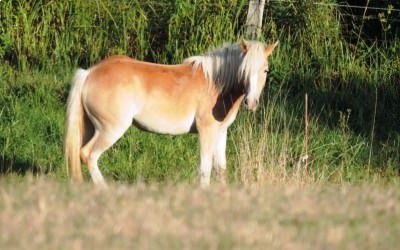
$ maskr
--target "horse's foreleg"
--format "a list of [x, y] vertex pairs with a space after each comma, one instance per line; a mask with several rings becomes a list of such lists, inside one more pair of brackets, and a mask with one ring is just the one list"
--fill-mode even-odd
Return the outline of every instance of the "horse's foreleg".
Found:
[[225, 183], [226, 173], [226, 149], [227, 133], [227, 129], [220, 129], [217, 134], [216, 136], [216, 140], [213, 155], [214, 162], [217, 172], [217, 176], [220, 182]]
[[215, 146], [217, 132], [215, 129], [211, 128], [206, 128], [208, 129], [203, 129], [199, 130], [200, 148], [200, 183], [201, 187], [208, 187], [210, 183], [211, 172], [212, 168], [212, 158]]

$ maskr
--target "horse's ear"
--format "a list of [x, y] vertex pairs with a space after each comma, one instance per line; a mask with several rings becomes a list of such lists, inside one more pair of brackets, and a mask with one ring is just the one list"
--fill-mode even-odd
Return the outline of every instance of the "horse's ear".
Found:
[[274, 44], [270, 44], [265, 46], [265, 52], [266, 56], [268, 56], [272, 53], [275, 48], [279, 43], [279, 41], [275, 42]]
[[244, 39], [242, 39], [240, 43], [240, 47], [243, 53], [246, 53], [248, 50], [248, 42]]

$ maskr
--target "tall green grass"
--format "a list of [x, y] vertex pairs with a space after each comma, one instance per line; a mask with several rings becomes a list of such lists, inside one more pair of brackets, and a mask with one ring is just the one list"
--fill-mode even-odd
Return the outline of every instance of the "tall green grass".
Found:
[[242, 28], [239, 22], [245, 12], [245, 0], [235, 1], [221, 0], [216, 2], [210, 1], [152, 1], [124, 0], [117, 3], [110, 1], [82, 1], [50, 2], [42, 0], [14, 1], [4, 1], [0, 4], [1, 18], [1, 31], [0, 42], [3, 46], [0, 52], [0, 57], [21, 69], [32, 65], [52, 68], [55, 64], [88, 66], [107, 56], [114, 54], [127, 54], [136, 58], [164, 62], [179, 62], [185, 57], [194, 53], [202, 52], [211, 45], [234, 40]]
[[[356, 46], [345, 41], [341, 34], [341, 24], [337, 9], [314, 4], [310, 1], [302, 1], [294, 6], [284, 2], [267, 5], [261, 39], [268, 42], [280, 40], [280, 45], [271, 58], [271, 80], [263, 98], [263, 105], [256, 114], [241, 112], [229, 133], [228, 150], [229, 180], [236, 183], [253, 183], [269, 181], [331, 181], [335, 182], [372, 180], [396, 182], [400, 163], [399, 109], [400, 100], [398, 83], [400, 79], [399, 41], [395, 40], [387, 47], [383, 48], [376, 44], [368, 45], [362, 42]], [[164, 1], [102, 1], [3, 1], [0, 4], [0, 161], [2, 174], [23, 174], [27, 172], [52, 175], [62, 180], [66, 179], [62, 153], [63, 127], [65, 104], [69, 89], [69, 82], [76, 67], [87, 67], [112, 54], [124, 54], [144, 60], [170, 64], [178, 63], [188, 56], [205, 52], [208, 48], [218, 46], [225, 42], [236, 42], [244, 33], [247, 4], [245, 0], [192, 1], [186, 0]], [[106, 177], [125, 182], [144, 181], [191, 182], [196, 180], [199, 159], [197, 137], [191, 134], [177, 137], [154, 135], [132, 129], [99, 160], [101, 168]], [[305, 92], [309, 97], [309, 173], [304, 171], [304, 100]]]

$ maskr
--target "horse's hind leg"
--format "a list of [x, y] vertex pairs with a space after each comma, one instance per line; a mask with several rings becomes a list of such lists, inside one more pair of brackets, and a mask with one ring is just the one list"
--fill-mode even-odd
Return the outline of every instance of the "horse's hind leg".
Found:
[[106, 186], [106, 184], [98, 166], [98, 160], [102, 154], [116, 142], [125, 132], [129, 127], [130, 123], [125, 124], [120, 126], [106, 129], [96, 129], [94, 135], [90, 141], [83, 147], [81, 151], [82, 159], [86, 158], [86, 162], [92, 179], [94, 183], [99, 185]]
[[95, 184], [101, 183], [105, 183], [102, 175], [99, 169], [97, 164], [98, 158], [99, 158], [101, 153], [99, 154], [95, 152], [93, 154], [93, 148], [95, 144], [98, 140], [100, 134], [98, 130], [96, 130], [93, 136], [86, 145], [83, 146], [81, 150], [81, 158], [86, 165], [87, 165], [92, 179]]

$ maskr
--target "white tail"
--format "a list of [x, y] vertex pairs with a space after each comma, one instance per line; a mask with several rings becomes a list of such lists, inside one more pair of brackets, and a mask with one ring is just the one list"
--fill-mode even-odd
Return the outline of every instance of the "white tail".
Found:
[[67, 110], [65, 124], [64, 152], [65, 156], [65, 160], [68, 174], [73, 181], [78, 182], [82, 182], [81, 162], [80, 157], [80, 150], [82, 146], [84, 125], [84, 111], [81, 100], [81, 95], [84, 84], [89, 71], [82, 69], [78, 69], [73, 79], [71, 88], [67, 103]]

